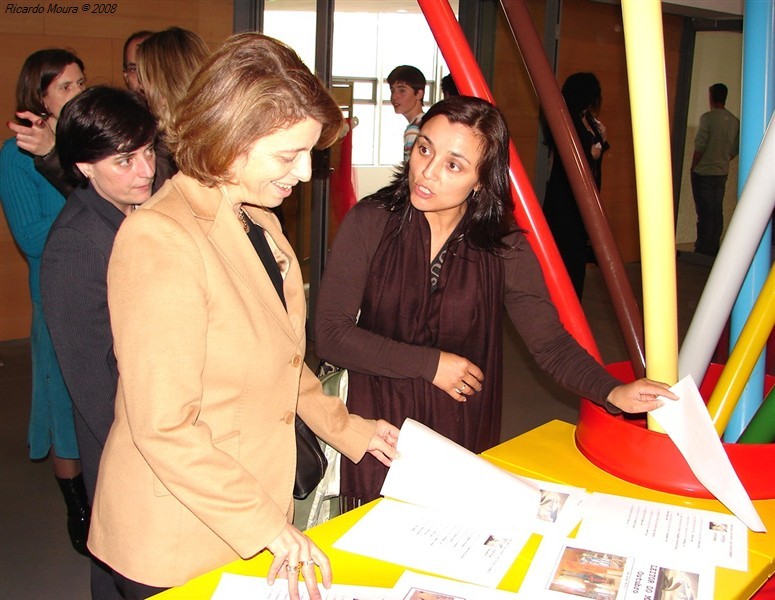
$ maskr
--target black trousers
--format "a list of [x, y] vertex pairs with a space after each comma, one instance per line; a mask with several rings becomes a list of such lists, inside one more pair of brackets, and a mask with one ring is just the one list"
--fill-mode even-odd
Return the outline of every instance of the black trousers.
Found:
[[149, 586], [129, 579], [114, 570], [112, 574], [117, 588], [125, 600], [143, 600], [160, 593], [170, 588], [157, 587]]
[[93, 557], [91, 558], [90, 573], [91, 594], [92, 600], [121, 600], [122, 596], [119, 591], [113, 576], [112, 570], [105, 564]]
[[694, 199], [697, 217], [697, 239], [695, 245], [695, 252], [707, 255], [714, 256], [718, 253], [723, 229], [723, 201], [727, 179], [727, 175], [711, 176], [698, 175], [692, 172], [691, 177], [692, 191]]

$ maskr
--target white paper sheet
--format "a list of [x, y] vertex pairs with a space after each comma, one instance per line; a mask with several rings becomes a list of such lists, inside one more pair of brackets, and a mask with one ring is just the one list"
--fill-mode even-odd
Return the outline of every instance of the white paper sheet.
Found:
[[397, 600], [517, 600], [520, 596], [512, 592], [491, 589], [480, 586], [439, 578], [410, 571], [405, 571], [393, 589]]
[[498, 528], [470, 521], [467, 514], [455, 518], [450, 514], [419, 506], [383, 498], [334, 544], [335, 548], [371, 557], [447, 577], [491, 587], [496, 587], [514, 561], [530, 535], [530, 529]]
[[677, 562], [702, 562], [746, 572], [748, 557], [748, 531], [742, 522], [733, 515], [598, 493], [594, 493], [586, 504], [582, 522], [575, 539], [588, 544], [600, 542], [615, 551], [629, 555], [658, 557]]
[[520, 590], [520, 596], [532, 600], [551, 600], [587, 598], [598, 600], [712, 600], [714, 592], [714, 570], [712, 566], [672, 561], [664, 557], [651, 560], [616, 551], [601, 543], [583, 543], [576, 539], [555, 539], [546, 539], [541, 543]]
[[530, 525], [533, 531], [544, 536], [551, 535], [563, 537], [567, 537], [579, 522], [582, 516], [584, 503], [588, 495], [585, 489], [526, 477], [518, 476], [522, 480], [539, 489], [540, 493], [540, 501], [537, 515]]
[[[227, 573], [223, 573], [211, 600], [286, 600], [290, 598], [287, 581], [283, 579], [277, 579], [273, 586], [269, 586], [265, 578], [256, 577]], [[396, 600], [394, 593], [391, 588], [382, 588], [339, 585], [335, 584], [327, 591], [320, 583], [319, 588], [323, 600]], [[303, 582], [299, 583], [300, 600], [309, 600], [309, 595]]]
[[381, 491], [383, 496], [414, 504], [465, 516], [467, 520], [482, 520], [524, 529], [526, 518], [531, 518], [539, 512], [540, 494], [536, 486], [516, 477], [414, 420], [406, 419], [401, 428], [397, 446], [400, 456], [393, 461]]
[[700, 483], [753, 531], [758, 532], [765, 532], [766, 528], [738, 477], [728, 457], [716, 432], [705, 404], [691, 376], [686, 376], [670, 389], [681, 399], [677, 401], [665, 400], [663, 406], [650, 412], [654, 418], [676, 445]]

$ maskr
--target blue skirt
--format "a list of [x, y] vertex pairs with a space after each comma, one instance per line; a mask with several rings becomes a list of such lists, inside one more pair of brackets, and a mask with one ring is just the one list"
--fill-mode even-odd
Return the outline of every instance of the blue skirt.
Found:
[[32, 460], [45, 458], [53, 447], [53, 452], [57, 457], [67, 459], [79, 459], [79, 453], [75, 435], [72, 401], [66, 388], [40, 304], [33, 301], [31, 336], [32, 370], [32, 391], [31, 410], [28, 434], [29, 455]]

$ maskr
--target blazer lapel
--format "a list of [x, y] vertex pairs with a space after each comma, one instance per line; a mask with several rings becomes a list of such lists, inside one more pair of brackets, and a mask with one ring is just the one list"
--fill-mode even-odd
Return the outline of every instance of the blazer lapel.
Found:
[[228, 201], [218, 189], [204, 187], [194, 180], [186, 177], [178, 187], [202, 226], [204, 233], [224, 262], [246, 286], [259, 304], [274, 318], [289, 337], [295, 341], [298, 339], [299, 331], [296, 318], [290, 319], [291, 300], [286, 289], [286, 302], [289, 308], [288, 313], [284, 308], [257, 254]]

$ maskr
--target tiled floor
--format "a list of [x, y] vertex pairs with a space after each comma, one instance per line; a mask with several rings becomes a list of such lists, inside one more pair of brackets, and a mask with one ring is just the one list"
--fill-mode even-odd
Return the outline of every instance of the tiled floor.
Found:
[[[31, 463], [27, 457], [25, 443], [29, 401], [30, 364], [28, 340], [0, 342], [0, 484], [0, 600], [76, 600], [89, 598], [88, 561], [71, 549], [66, 533], [64, 505], [56, 485], [50, 463]], [[508, 323], [504, 342], [505, 370], [502, 439], [508, 439], [553, 419], [575, 422], [577, 415], [577, 400], [539, 372], [512, 327]], [[598, 269], [593, 267], [588, 272], [583, 306], [601, 353], [607, 362], [627, 359], [616, 320]], [[686, 260], [678, 260], [678, 296], [679, 340], [683, 337], [709, 271], [708, 265]], [[640, 273], [638, 264], [628, 264], [627, 273], [635, 287], [636, 298], [640, 298]]]

